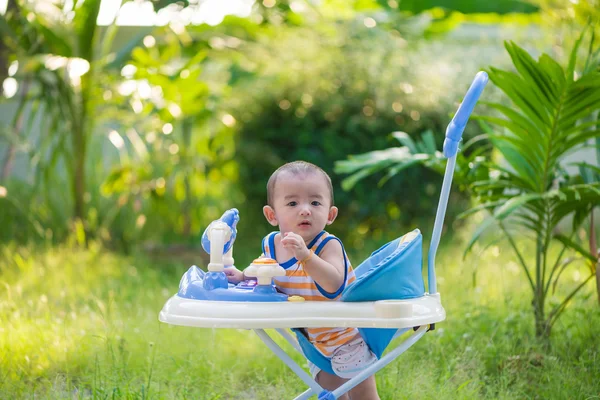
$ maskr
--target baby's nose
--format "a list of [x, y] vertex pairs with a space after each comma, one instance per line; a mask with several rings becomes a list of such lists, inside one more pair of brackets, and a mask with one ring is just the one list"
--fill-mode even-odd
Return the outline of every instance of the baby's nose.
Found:
[[310, 215], [311, 211], [310, 213], [310, 208], [307, 206], [302, 206], [301, 211], [301, 215]]

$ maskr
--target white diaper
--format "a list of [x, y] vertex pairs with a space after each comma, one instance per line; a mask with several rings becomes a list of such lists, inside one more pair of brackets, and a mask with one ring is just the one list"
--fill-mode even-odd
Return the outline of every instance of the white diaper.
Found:
[[[342, 378], [347, 379], [353, 378], [366, 368], [376, 362], [377, 358], [370, 350], [362, 337], [358, 337], [336, 349], [332, 355], [331, 362], [332, 368], [336, 375]], [[311, 375], [315, 378], [320, 370], [316, 365], [309, 361], [308, 364]]]
[[331, 362], [333, 371], [339, 376], [346, 379], [349, 379], [355, 376], [363, 370], [377, 361], [377, 357], [370, 350], [362, 337], [358, 337], [335, 350], [332, 356]]

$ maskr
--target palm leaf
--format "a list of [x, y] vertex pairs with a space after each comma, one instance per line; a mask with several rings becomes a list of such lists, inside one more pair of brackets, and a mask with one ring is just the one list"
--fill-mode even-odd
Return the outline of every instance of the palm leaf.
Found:
[[383, 178], [377, 183], [379, 187], [383, 186], [388, 180], [392, 178], [396, 175], [403, 170], [418, 164], [423, 164], [427, 165], [426, 162], [430, 158], [426, 155], [422, 154], [416, 154], [413, 158], [402, 163], [396, 164], [389, 168], [387, 172]]
[[559, 100], [559, 92], [557, 87], [553, 84], [549, 75], [544, 69], [539, 67], [534, 59], [525, 51], [512, 42], [509, 42], [506, 47], [510, 54], [514, 65], [524, 80], [531, 83], [529, 87], [543, 106], [551, 113], [554, 109], [553, 105]]
[[431, 169], [438, 171], [440, 170], [441, 156], [436, 153], [434, 134], [430, 131], [425, 131], [422, 135], [421, 140], [416, 142], [404, 132], [396, 132], [392, 133], [393, 137], [406, 146], [402, 147], [395, 147], [383, 150], [379, 150], [356, 155], [350, 155], [347, 160], [336, 161], [334, 167], [335, 172], [341, 174], [353, 174], [342, 181], [342, 186], [345, 190], [349, 190], [353, 187], [361, 180], [371, 175], [387, 169], [386, 173], [378, 183], [380, 187], [401, 171], [418, 164], [423, 165]]
[[554, 279], [552, 285], [552, 290], [553, 294], [556, 290], [556, 287], [558, 283], [559, 279], [562, 274], [570, 264], [576, 261], [582, 260], [584, 258], [576, 257], [570, 257], [568, 258], [563, 260], [556, 268], [558, 271], [558, 273]]
[[405, 132], [397, 131], [399, 132], [394, 132], [392, 133], [392, 137], [393, 137], [399, 141], [402, 145], [408, 148], [411, 153], [417, 153], [418, 151], [415, 143], [411, 137]]
[[566, 200], [556, 201], [552, 204], [550, 219], [551, 224], [556, 225], [567, 216], [580, 210], [588, 210], [592, 207], [600, 204], [600, 183], [596, 183], [594, 184], [586, 184], [574, 187], [560, 189], [566, 196]]
[[578, 166], [581, 175], [584, 179], [584, 183], [592, 183], [600, 180], [600, 166], [591, 165], [586, 162], [579, 162], [577, 163], [571, 163], [568, 165]]
[[565, 73], [562, 67], [556, 61], [546, 54], [541, 54], [539, 61], [539, 66], [545, 70], [550, 77], [553, 83], [556, 87], [560, 93], [560, 90], [566, 82]]
[[410, 157], [410, 153], [407, 148], [394, 147], [389, 149], [373, 151], [358, 155], [350, 155], [347, 160], [340, 160], [335, 163], [334, 172], [342, 174], [352, 173], [358, 170], [368, 167], [372, 167], [383, 164], [388, 164], [394, 160], [399, 161]]
[[87, 0], [76, 8], [74, 20], [74, 26], [77, 39], [77, 55], [91, 63], [94, 58], [94, 38], [97, 31], [97, 26], [96, 22], [100, 8], [101, 0]]
[[517, 210], [522, 209], [520, 208], [532, 201], [541, 199], [544, 195], [533, 193], [531, 194], [526, 194], [519, 196], [514, 197], [509, 200], [503, 205], [499, 208], [495, 210], [494, 214], [494, 218], [499, 220], [503, 220]]
[[493, 202], [487, 202], [471, 208], [459, 214], [456, 218], [459, 219], [463, 219], [474, 214], [484, 210], [491, 210], [506, 203], [506, 200], [502, 200]]
[[562, 234], [557, 234], [552, 237], [562, 243], [565, 247], [572, 249], [578, 253], [586, 259], [594, 263], [598, 262], [598, 256], [594, 255], [585, 249], [579, 244], [570, 239], [569, 237]]
[[529, 86], [524, 79], [515, 73], [499, 70], [492, 67], [488, 73], [490, 80], [504, 92], [542, 132], [546, 132], [551, 125], [549, 117], [546, 110], [539, 106], [537, 99], [531, 95]]
[[[513, 144], [496, 136], [489, 137], [492, 142], [502, 154], [504, 158], [516, 172], [521, 179], [520, 182], [526, 182], [525, 186], [518, 185], [523, 189], [534, 190], [539, 187], [539, 175], [537, 175], [530, 162], [525, 155], [526, 150], [513, 145]], [[517, 185], [519, 182], [515, 182]]]
[[587, 30], [589, 25], [586, 26], [582, 31], [580, 35], [572, 49], [569, 59], [569, 63], [567, 69], [567, 79], [572, 82], [574, 79], [574, 75], [577, 56], [578, 51], [584, 36]]
[[477, 227], [467, 245], [465, 250], [463, 254], [463, 258], [465, 258], [471, 250], [474, 245], [488, 229], [496, 223], [496, 219], [492, 216], [489, 216]]
[[435, 142], [435, 138], [433, 133], [431, 130], [427, 130], [422, 134], [421, 141], [417, 142], [417, 147], [421, 153], [430, 154], [432, 155], [436, 153], [437, 147]]
[[[497, 110], [504, 114], [508, 119], [493, 118], [493, 123], [497, 125], [504, 126], [517, 134], [522, 133], [526, 134], [526, 136], [531, 136], [539, 141], [538, 145], [542, 144], [541, 142], [546, 140], [545, 133], [541, 130], [528, 119], [517, 111], [509, 107], [495, 103], [483, 103], [488, 106]], [[486, 120], [493, 117], [477, 116], [477, 118]]]
[[70, 43], [51, 29], [50, 29], [41, 23], [36, 21], [32, 24], [34, 25], [40, 36], [43, 37], [44, 45], [44, 51], [49, 53], [66, 57], [73, 57], [73, 50]]

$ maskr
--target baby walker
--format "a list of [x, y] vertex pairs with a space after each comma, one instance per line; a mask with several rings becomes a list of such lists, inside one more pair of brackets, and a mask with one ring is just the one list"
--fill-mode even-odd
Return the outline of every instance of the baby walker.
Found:
[[[355, 269], [356, 281], [343, 290], [340, 301], [318, 302], [278, 293], [272, 284], [272, 277], [285, 275], [285, 270], [272, 259], [257, 259], [244, 271], [246, 276], [255, 276], [257, 281], [246, 281], [236, 285], [229, 284], [223, 269], [234, 265], [232, 254], [239, 214], [236, 209], [229, 210], [207, 227], [202, 238], [202, 247], [211, 255], [207, 273], [193, 265], [182, 277], [178, 293], [168, 300], [159, 315], [159, 320], [169, 324], [208, 328], [232, 328], [253, 329], [267, 346], [291, 368], [309, 387], [297, 400], [317, 395], [319, 399], [331, 400], [336, 399], [387, 365], [409, 348], [437, 323], [445, 320], [445, 312], [436, 286], [435, 258], [438, 247], [460, 140], [467, 121], [488, 80], [486, 72], [478, 72], [456, 114], [448, 126], [443, 147], [443, 155], [448, 158], [428, 256], [428, 272], [429, 292], [425, 292], [422, 270], [422, 236], [418, 228], [381, 247]], [[356, 327], [378, 360], [334, 391], [326, 391], [266, 334], [265, 329], [274, 329], [297, 350], [320, 368], [333, 374], [330, 361], [319, 353], [303, 334], [301, 329], [313, 327]], [[394, 349], [383, 355], [384, 350], [393, 339], [410, 330], [414, 332]], [[285, 328], [291, 329], [296, 335], [296, 340]]]

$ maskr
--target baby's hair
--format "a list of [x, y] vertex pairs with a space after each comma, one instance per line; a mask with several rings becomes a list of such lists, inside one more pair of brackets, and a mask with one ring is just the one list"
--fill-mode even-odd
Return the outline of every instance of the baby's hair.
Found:
[[329, 190], [331, 204], [329, 206], [334, 206], [334, 199], [332, 183], [328, 174], [321, 168], [311, 163], [303, 161], [295, 161], [293, 162], [287, 163], [278, 168], [270, 177], [267, 184], [267, 197], [268, 203], [272, 208], [273, 204], [273, 198], [277, 179], [279, 174], [286, 172], [293, 175], [318, 174], [322, 175], [325, 179]]

